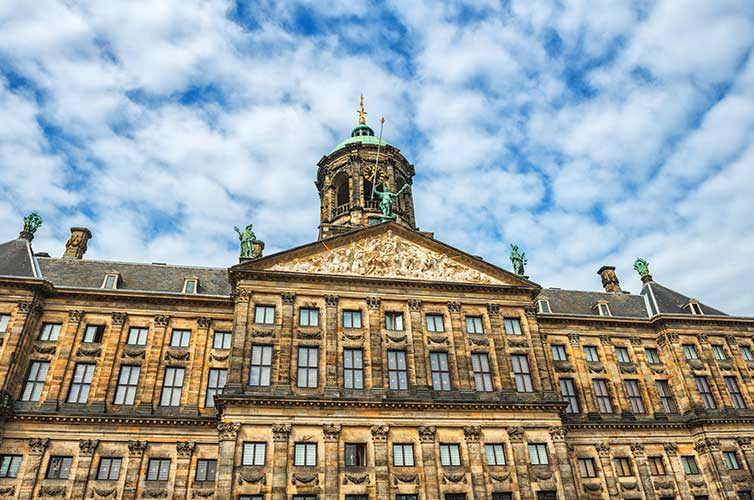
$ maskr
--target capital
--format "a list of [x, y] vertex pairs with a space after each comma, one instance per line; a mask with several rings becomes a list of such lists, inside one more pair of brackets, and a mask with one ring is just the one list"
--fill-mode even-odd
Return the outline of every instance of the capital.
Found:
[[235, 440], [239, 431], [241, 427], [241, 423], [227, 422], [221, 422], [217, 424], [220, 441], [228, 441]]
[[148, 441], [129, 440], [127, 445], [129, 450], [129, 457], [139, 457], [143, 456], [144, 452], [145, 452], [148, 445]]
[[338, 424], [323, 424], [323, 428], [324, 440], [327, 442], [338, 442], [340, 434], [342, 429], [342, 425]]
[[40, 455], [44, 453], [47, 448], [49, 444], [50, 438], [29, 438], [28, 443], [30, 450], [31, 454]]
[[430, 442], [434, 442], [436, 433], [436, 426], [418, 426], [418, 432], [420, 437], [420, 441], [426, 443]]
[[183, 458], [187, 458], [191, 456], [195, 447], [196, 443], [189, 441], [183, 441], [176, 444], [176, 450], [179, 457]]
[[81, 456], [92, 456], [99, 444], [99, 440], [81, 440], [79, 443], [80, 451]]

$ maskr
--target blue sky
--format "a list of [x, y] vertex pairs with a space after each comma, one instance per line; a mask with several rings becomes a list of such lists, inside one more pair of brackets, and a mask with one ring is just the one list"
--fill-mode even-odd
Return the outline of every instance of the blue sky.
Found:
[[754, 315], [754, 295], [746, 288], [754, 269], [754, 4], [749, 0], [669, 0], [655, 1], [539, 0], [424, 2], [166, 0], [122, 2], [12, 1], [0, 3], [0, 222], [7, 240], [16, 235], [23, 214], [36, 209], [46, 220], [34, 243], [36, 250], [61, 255], [70, 226], [86, 225], [94, 232], [87, 258], [227, 266], [237, 260], [237, 240], [232, 226], [253, 222], [269, 253], [316, 239], [319, 200], [313, 184], [317, 161], [349, 133], [356, 122], [358, 97], [363, 92], [372, 125], [385, 116], [385, 137], [416, 165], [414, 191], [418, 224], [446, 242], [509, 268], [508, 243], [515, 242], [528, 254], [531, 278], [545, 286], [599, 290], [598, 267], [615, 264], [625, 290], [638, 291], [640, 282], [630, 266], [638, 255], [648, 260], [656, 280], [730, 313]]

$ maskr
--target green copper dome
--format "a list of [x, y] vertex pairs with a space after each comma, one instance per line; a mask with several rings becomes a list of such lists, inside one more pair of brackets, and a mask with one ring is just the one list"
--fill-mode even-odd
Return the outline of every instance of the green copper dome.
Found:
[[364, 144], [379, 145], [383, 147], [390, 144], [384, 140], [375, 137], [374, 132], [370, 127], [365, 124], [360, 124], [353, 129], [350, 137], [342, 141], [336, 146], [333, 149], [330, 154], [343, 148], [350, 144], [360, 143]]

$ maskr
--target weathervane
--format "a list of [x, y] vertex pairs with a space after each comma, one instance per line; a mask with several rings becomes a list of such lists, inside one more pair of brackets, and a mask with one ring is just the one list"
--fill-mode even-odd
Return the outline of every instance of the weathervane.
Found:
[[359, 115], [359, 124], [365, 125], [363, 124], [367, 123], [365, 121], [365, 116], [367, 113], [364, 108], [364, 102], [363, 93], [360, 98], [360, 109], [356, 111]]

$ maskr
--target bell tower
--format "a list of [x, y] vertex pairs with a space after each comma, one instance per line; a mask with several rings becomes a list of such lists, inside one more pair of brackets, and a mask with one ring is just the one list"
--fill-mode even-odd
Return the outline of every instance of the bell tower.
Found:
[[401, 154], [399, 150], [375, 135], [373, 129], [366, 124], [363, 96], [360, 101], [358, 125], [352, 130], [350, 137], [341, 142], [318, 162], [318, 171], [316, 183], [321, 203], [319, 239], [327, 238], [368, 225], [378, 224], [387, 219], [380, 205], [382, 192], [389, 191], [397, 195], [390, 197], [392, 202], [390, 219], [416, 229], [412, 191], [412, 180], [415, 173], [414, 166]]

